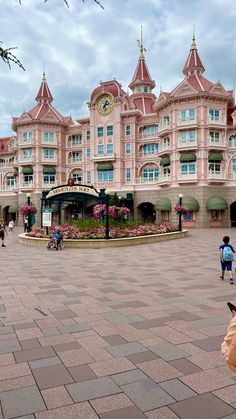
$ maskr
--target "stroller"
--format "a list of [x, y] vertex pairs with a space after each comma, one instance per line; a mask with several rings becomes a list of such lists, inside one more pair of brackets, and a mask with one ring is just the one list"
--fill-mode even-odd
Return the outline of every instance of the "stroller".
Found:
[[55, 237], [51, 237], [51, 238], [48, 243], [47, 248], [49, 250], [63, 250], [64, 248], [64, 244], [62, 236], [59, 238]]

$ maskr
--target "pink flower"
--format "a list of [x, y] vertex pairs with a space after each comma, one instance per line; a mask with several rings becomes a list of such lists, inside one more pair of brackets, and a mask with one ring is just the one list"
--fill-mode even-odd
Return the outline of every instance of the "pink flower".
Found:
[[20, 207], [20, 213], [24, 215], [25, 216], [29, 215], [29, 213], [34, 213], [34, 215], [37, 211], [37, 209], [32, 205], [24, 205]]

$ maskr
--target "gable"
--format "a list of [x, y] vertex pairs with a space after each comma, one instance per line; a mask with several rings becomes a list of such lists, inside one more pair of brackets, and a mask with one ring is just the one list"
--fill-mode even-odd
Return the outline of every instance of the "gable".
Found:
[[21, 121], [31, 121], [32, 119], [28, 113], [24, 112], [25, 113], [21, 113], [23, 114], [16, 120]]
[[198, 93], [198, 91], [191, 86], [187, 81], [184, 81], [176, 90], [172, 96], [176, 97], [190, 95]]
[[57, 118], [56, 116], [50, 109], [49, 111], [45, 113], [42, 117], [39, 117], [40, 120], [45, 121], [54, 121], [58, 122], [59, 120], [58, 116]]
[[229, 96], [229, 94], [223, 87], [220, 82], [216, 82], [218, 83], [214, 84], [210, 91], [210, 93], [212, 93], [218, 95]]

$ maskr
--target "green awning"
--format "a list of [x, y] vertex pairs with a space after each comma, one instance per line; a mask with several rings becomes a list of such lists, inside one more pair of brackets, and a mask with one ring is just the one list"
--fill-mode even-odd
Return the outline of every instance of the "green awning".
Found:
[[215, 152], [210, 152], [208, 158], [209, 161], [219, 161], [223, 160], [223, 157], [221, 153]]
[[43, 167], [43, 173], [46, 174], [44, 173], [49, 174], [55, 174], [56, 172], [56, 168], [52, 166], [47, 166]]
[[33, 168], [31, 167], [23, 167], [22, 172], [24, 174], [33, 174]]
[[14, 174], [14, 176], [18, 176], [18, 168], [14, 168], [13, 176]]
[[183, 153], [182, 155], [181, 153], [180, 160], [181, 162], [192, 161], [196, 161], [196, 155], [193, 153]]
[[15, 213], [19, 211], [19, 204], [17, 203], [15, 203], [11, 205], [8, 210], [8, 213]]
[[209, 210], [226, 210], [228, 207], [228, 205], [224, 198], [216, 196], [212, 196], [214, 197], [209, 198], [206, 204], [206, 209]]
[[111, 163], [102, 163], [98, 165], [97, 168], [98, 171], [107, 170], [113, 170], [113, 164]]
[[160, 161], [160, 165], [164, 165], [162, 166], [166, 165], [169, 165], [170, 163], [170, 157], [168, 156], [164, 156], [166, 157], [162, 157]]
[[184, 196], [182, 200], [182, 203], [185, 208], [187, 208], [192, 211], [198, 211], [199, 209], [199, 204], [197, 200], [193, 197], [189, 196]]
[[51, 209], [53, 214], [54, 213], [58, 213], [59, 212], [59, 208], [57, 204], [52, 204]]
[[171, 200], [170, 202], [169, 198], [162, 198], [160, 199], [156, 202], [155, 209], [159, 211], [170, 211], [171, 209]]

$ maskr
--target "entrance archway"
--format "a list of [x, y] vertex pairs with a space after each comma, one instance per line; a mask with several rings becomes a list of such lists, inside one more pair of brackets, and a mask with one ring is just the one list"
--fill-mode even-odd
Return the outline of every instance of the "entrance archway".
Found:
[[143, 221], [150, 222], [154, 222], [156, 219], [156, 212], [154, 204], [153, 204], [149, 202], [144, 202], [139, 205], [138, 208], [140, 216], [140, 217]]
[[230, 205], [230, 213], [231, 227], [236, 227], [236, 201], [234, 202]]

